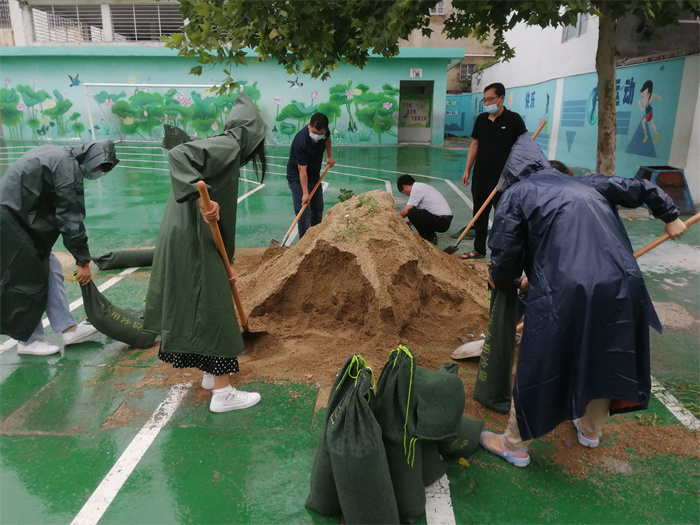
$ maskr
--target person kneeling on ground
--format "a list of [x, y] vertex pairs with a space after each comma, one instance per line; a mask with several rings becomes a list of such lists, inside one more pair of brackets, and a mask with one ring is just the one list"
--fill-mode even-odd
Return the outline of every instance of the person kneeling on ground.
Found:
[[[230, 374], [240, 371], [237, 357], [244, 352], [244, 341], [238, 324], [227, 271], [220, 257], [209, 224], [218, 220], [224, 245], [229, 258], [233, 257], [235, 245], [237, 201], [241, 167], [253, 159], [256, 170], [260, 160], [263, 182], [266, 170], [264, 139], [268, 129], [254, 104], [245, 92], [240, 92], [230, 113], [223, 133], [194, 141], [178, 129], [167, 126], [164, 147], [175, 145], [169, 141], [177, 139], [180, 143], [171, 149], [168, 157], [172, 187], [157, 240], [144, 315], [144, 331], [159, 334], [161, 338], [159, 358], [177, 368], [196, 368], [204, 372], [202, 388], [214, 390], [210, 405], [211, 412], [224, 412], [252, 407], [261, 401], [260, 393], [241, 391], [230, 386]], [[200, 179], [207, 184], [212, 206], [211, 211], [204, 211], [197, 185]]]
[[533, 143], [532, 154], [517, 166], [509, 166], [505, 172], [510, 186], [503, 194], [496, 212], [489, 243], [492, 252], [490, 277], [496, 287], [511, 286], [524, 270], [530, 283], [509, 422], [503, 435], [483, 432], [480, 441], [483, 447], [518, 467], [528, 466], [530, 460], [527, 450], [531, 441], [550, 432], [564, 421], [573, 420], [581, 446], [593, 448], [598, 446], [602, 428], [608, 414], [647, 409], [651, 392], [649, 326], [662, 330], [616, 206], [637, 207], [646, 204], [655, 216], [666, 223], [665, 231], [674, 239], [685, 233], [686, 226], [679, 218], [679, 210], [663, 191], [648, 181], [595, 174], [575, 179], [548, 167], [538, 147]]
[[97, 331], [90, 323], [77, 324], [70, 311], [63, 280], [62, 265], [51, 251], [59, 235], [63, 237], [63, 244], [74, 257], [77, 265], [77, 281], [84, 286], [91, 280], [88, 240], [83, 221], [85, 217], [84, 179], [96, 180], [118, 165], [114, 142], [107, 140], [99, 140], [72, 147], [45, 145], [31, 149], [10, 167], [0, 182], [0, 332], [18, 340], [18, 354], [49, 355], [59, 352], [61, 347], [45, 342], [41, 316], [46, 312], [54, 332], [61, 333], [64, 346], [81, 342]]
[[450, 227], [453, 217], [452, 212], [445, 198], [434, 188], [426, 184], [418, 182], [410, 175], [404, 174], [398, 178], [397, 185], [399, 192], [409, 197], [407, 204], [399, 213], [402, 218], [408, 218], [407, 224], [415, 227], [421, 237], [436, 245], [437, 241], [436, 232], [445, 232]]

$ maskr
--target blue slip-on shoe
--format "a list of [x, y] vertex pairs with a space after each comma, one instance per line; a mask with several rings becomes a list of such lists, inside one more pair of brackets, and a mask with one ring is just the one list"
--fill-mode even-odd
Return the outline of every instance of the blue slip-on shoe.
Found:
[[599, 439], [592, 440], [583, 435], [579, 428], [578, 419], [572, 420], [573, 424], [577, 431], [578, 440], [581, 445], [588, 448], [596, 448], [599, 444]]
[[516, 457], [511, 454], [526, 452], [526, 450], [520, 451], [510, 452], [506, 449], [503, 435], [500, 435], [502, 451], [498, 451], [490, 448], [485, 444], [485, 438], [492, 436], [496, 436], [497, 434], [485, 431], [480, 434], [480, 443], [482, 447], [491, 453], [500, 457], [517, 467], [525, 467], [529, 465], [530, 461], [529, 455], [522, 457]]

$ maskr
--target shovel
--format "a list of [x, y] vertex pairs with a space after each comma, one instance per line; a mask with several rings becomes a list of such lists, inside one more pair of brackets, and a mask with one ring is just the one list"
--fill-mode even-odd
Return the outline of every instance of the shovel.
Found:
[[[226, 270], [229, 280], [234, 301], [238, 316], [241, 326], [243, 338], [247, 340], [262, 334], [250, 332], [248, 324], [248, 320], [245, 313], [239, 291], [236, 282], [230, 281], [233, 275], [233, 271], [230, 264], [217, 222], [210, 222], [209, 225], [211, 229], [217, 249]], [[209, 211], [212, 207], [205, 181], [198, 181], [197, 186], [206, 211]]]
[[[459, 245], [482, 213], [484, 209], [488, 206], [495, 196], [498, 191], [496, 187], [494, 189], [466, 227], [456, 242], [452, 245], [447, 247], [443, 251], [448, 254], [454, 254], [457, 250]], [[533, 141], [538, 135], [546, 124], [548, 120], [544, 120], [533, 135], [532, 137]]]
[[288, 230], [281, 243], [273, 239], [270, 243], [270, 246], [275, 247], [281, 246], [288, 249], [289, 248], [286, 243], [294, 228], [297, 223], [302, 215], [305, 211], [311, 201], [311, 199], [328, 171], [330, 164], [327, 164], [325, 169], [321, 176], [317, 182], [309, 195], [309, 201], [304, 205], [302, 207]]

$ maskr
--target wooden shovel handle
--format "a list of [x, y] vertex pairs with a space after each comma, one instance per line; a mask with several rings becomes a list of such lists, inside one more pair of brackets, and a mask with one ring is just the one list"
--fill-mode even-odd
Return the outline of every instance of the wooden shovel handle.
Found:
[[[230, 280], [234, 274], [230, 264], [219, 228], [217, 222], [210, 222], [209, 225], [213, 235], [217, 250], [224, 264], [225, 269], [230, 282], [231, 289], [241, 325], [247, 331], [248, 322], [246, 317], [238, 288], [236, 283]], [[204, 181], [198, 181], [197, 185], [204, 207], [205, 211], [210, 211], [212, 207], [211, 202], [206, 185]]]
[[305, 204], [304, 204], [292, 223], [285, 236], [285, 241], [281, 244], [284, 244], [302, 215], [308, 206], [312, 198], [320, 184], [323, 179], [330, 168], [330, 164], [327, 164], [325, 169], [321, 176], [317, 182], [309, 195], [309, 201]]
[[[671, 238], [668, 234], [664, 234], [655, 240], [641, 248], [634, 253], [634, 257], [637, 258], [653, 249], [664, 242]], [[688, 228], [695, 223], [700, 219], [700, 213], [698, 213], [686, 221], [685, 220], [685, 224]]]
[[[488, 197], [484, 203], [474, 216], [470, 222], [459, 237], [460, 242], [472, 227], [483, 211], [489, 204], [493, 200], [498, 190], [494, 188], [494, 189]], [[546, 124], [548, 120], [543, 120], [538, 128], [531, 138], [534, 140], [538, 135]]]

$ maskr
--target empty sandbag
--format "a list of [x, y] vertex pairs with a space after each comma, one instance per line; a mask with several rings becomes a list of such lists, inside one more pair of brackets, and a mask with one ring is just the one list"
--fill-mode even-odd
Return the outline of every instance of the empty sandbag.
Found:
[[349, 390], [345, 394], [330, 419], [327, 430], [327, 443], [335, 482], [344, 520], [348, 524], [399, 524], [399, 517], [382, 436], [382, 431], [372, 412], [375, 399], [372, 387], [373, 377], [371, 368], [363, 368]]
[[359, 373], [365, 366], [365, 362], [361, 355], [351, 355], [338, 374], [331, 388], [323, 424], [321, 430], [312, 468], [310, 484], [310, 492], [305, 503], [307, 508], [324, 515], [338, 515], [342, 513], [335, 482], [333, 475], [333, 471], [327, 443], [327, 434], [328, 422], [347, 392], [353, 387], [354, 379], [358, 377]]
[[148, 348], [153, 346], [157, 335], [142, 331], [143, 323], [138, 312], [127, 309], [116, 307], [100, 293], [93, 281], [85, 285], [81, 285], [81, 291], [88, 321], [100, 332], [112, 338], [137, 348]]
[[511, 287], [491, 290], [490, 309], [490, 319], [485, 341], [479, 363], [473, 398], [487, 408], [502, 414], [507, 413], [510, 409], [512, 393], [512, 384], [511, 380], [515, 346], [515, 334], [518, 304], [517, 285]]
[[148, 267], [152, 266], [155, 248], [141, 249], [112, 251], [98, 257], [93, 257], [92, 260], [98, 267], [101, 270], [121, 269], [137, 267]]

